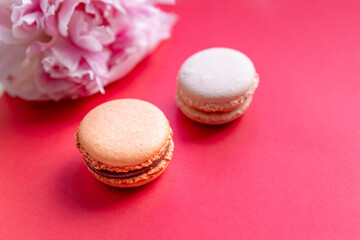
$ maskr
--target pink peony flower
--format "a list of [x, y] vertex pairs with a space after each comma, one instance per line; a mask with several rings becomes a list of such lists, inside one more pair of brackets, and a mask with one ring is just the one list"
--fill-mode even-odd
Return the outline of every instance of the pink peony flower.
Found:
[[[153, 6], [156, 1], [144, 0], [0, 0], [0, 91], [2, 87], [8, 94], [30, 100], [57, 100], [67, 98], [73, 99], [90, 95], [99, 91], [104, 93], [104, 86], [124, 76], [130, 71], [163, 40], [170, 36], [170, 30], [175, 19], [174, 15], [163, 12]], [[168, 0], [161, 0], [170, 3], [174, 1]]]

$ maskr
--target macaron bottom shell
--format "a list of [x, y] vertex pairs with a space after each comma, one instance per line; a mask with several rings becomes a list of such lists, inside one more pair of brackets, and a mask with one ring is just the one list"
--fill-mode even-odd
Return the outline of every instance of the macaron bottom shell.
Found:
[[113, 178], [109, 178], [101, 176], [93, 171], [90, 167], [85, 164], [91, 173], [96, 179], [105, 184], [113, 187], [122, 188], [129, 188], [141, 186], [154, 180], [163, 173], [163, 172], [167, 167], [169, 164], [173, 154], [174, 146], [174, 145], [172, 138], [169, 144], [168, 151], [166, 152], [164, 157], [156, 166], [152, 167], [146, 172], [133, 177], [117, 179]]
[[210, 112], [200, 111], [190, 107], [185, 104], [180, 97], [176, 96], [176, 100], [179, 107], [184, 114], [191, 119], [195, 121], [203, 124], [212, 125], [218, 125], [228, 123], [236, 119], [241, 116], [248, 107], [250, 104], [252, 100], [252, 96], [246, 98], [244, 102], [235, 109], [231, 111], [225, 112]]

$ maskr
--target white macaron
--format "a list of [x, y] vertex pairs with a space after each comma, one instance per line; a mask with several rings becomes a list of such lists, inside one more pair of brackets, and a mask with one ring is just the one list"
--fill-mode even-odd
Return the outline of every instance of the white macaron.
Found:
[[250, 104], [253, 95], [259, 83], [259, 77], [251, 60], [245, 55], [239, 51], [227, 48], [212, 48], [198, 52], [187, 59], [182, 65], [177, 78], [177, 86], [176, 101], [179, 107], [186, 116], [198, 122], [211, 125], [223, 124], [231, 121], [241, 116]]

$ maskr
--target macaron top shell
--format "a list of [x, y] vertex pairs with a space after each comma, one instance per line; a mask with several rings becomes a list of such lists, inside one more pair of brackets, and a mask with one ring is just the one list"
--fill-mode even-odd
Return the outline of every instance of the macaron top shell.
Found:
[[150, 103], [144, 101], [132, 99], [121, 99], [107, 102], [91, 110], [83, 119], [78, 130], [78, 134], [79, 142], [89, 155], [98, 161], [111, 166], [120, 167], [135, 166], [149, 160], [166, 146], [171, 131], [169, 123], [162, 111]]
[[212, 48], [198, 52], [187, 59], [183, 64], [179, 72], [178, 79], [178, 86], [184, 94], [195, 100], [216, 103], [235, 99], [244, 94], [253, 84], [255, 75], [255, 69], [253, 64], [247, 56], [238, 51], [227, 48]]

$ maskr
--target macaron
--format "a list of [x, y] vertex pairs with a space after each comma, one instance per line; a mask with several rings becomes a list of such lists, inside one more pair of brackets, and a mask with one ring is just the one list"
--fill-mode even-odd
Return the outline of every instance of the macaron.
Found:
[[226, 48], [211, 48], [196, 53], [187, 59], [180, 68], [177, 79], [177, 84], [176, 101], [178, 106], [185, 115], [191, 119], [200, 123], [211, 125], [215, 125], [227, 123], [234, 120], [243, 114], [250, 104], [254, 93], [259, 83], [259, 77], [251, 60], [245, 55], [237, 50]]
[[114, 187], [125, 188], [141, 186], [152, 181], [162, 174], [169, 164], [173, 154], [174, 146], [172, 138], [173, 133], [168, 120], [162, 111], [152, 104], [141, 100], [131, 99], [121, 99], [107, 102], [96, 107], [89, 112], [81, 122], [79, 127], [75, 135], [76, 139], [76, 146], [82, 155], [86, 166], [93, 176], [100, 181], [106, 184]]

